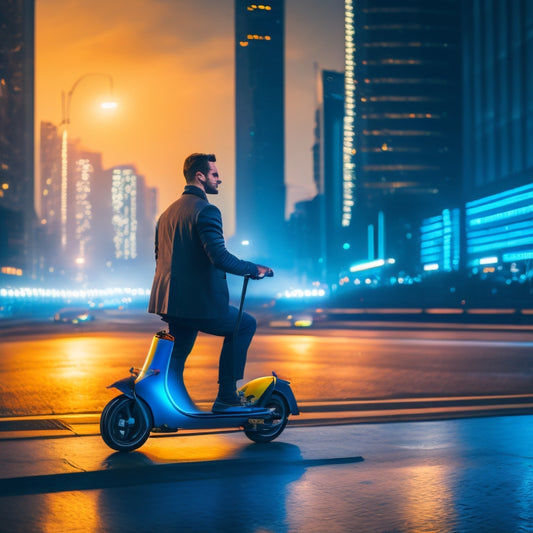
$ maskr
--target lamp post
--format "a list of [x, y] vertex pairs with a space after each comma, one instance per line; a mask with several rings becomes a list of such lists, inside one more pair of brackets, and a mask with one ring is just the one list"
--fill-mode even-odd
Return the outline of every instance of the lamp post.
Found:
[[[84, 79], [94, 76], [98, 76], [107, 78], [109, 82], [109, 91], [111, 99], [113, 94], [113, 81], [110, 75], [103, 73], [88, 73], [83, 75], [75, 81], [68, 93], [62, 92], [62, 120], [60, 125], [63, 129], [62, 133], [61, 154], [61, 198], [60, 207], [61, 249], [65, 253], [67, 244], [67, 202], [68, 180], [68, 127], [70, 123], [70, 107], [73, 94], [77, 87]], [[111, 100], [101, 104], [103, 108], [116, 108], [116, 103]]]

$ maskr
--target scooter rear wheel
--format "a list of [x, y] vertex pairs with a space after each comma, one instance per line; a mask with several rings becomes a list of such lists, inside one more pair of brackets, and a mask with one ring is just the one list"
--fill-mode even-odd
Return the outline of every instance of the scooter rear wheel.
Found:
[[125, 395], [122, 395], [110, 401], [103, 410], [100, 421], [101, 436], [105, 443], [111, 448], [118, 451], [127, 452], [135, 450], [144, 444], [148, 437], [153, 426], [152, 415], [149, 408], [145, 402], [139, 398], [133, 399]]
[[244, 428], [244, 432], [249, 439], [258, 443], [264, 443], [269, 442], [275, 439], [280, 435], [287, 425], [289, 413], [289, 407], [284, 397], [276, 391], [274, 391], [267, 403], [262, 407], [273, 409], [274, 420], [270, 421], [265, 421], [265, 424], [259, 424]]

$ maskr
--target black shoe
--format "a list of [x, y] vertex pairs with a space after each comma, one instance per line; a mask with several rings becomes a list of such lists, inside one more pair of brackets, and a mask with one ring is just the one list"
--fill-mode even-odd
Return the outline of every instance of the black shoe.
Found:
[[212, 412], [237, 412], [241, 411], [248, 412], [252, 411], [254, 409], [249, 402], [244, 401], [237, 397], [232, 400], [220, 400], [218, 397], [215, 401], [212, 407]]

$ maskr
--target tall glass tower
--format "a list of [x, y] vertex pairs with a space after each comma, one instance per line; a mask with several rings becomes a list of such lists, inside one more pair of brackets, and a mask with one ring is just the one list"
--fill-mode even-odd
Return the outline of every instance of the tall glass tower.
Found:
[[258, 4], [245, 0], [235, 0], [236, 92], [236, 241], [247, 246], [246, 250], [240, 250], [250, 258], [267, 258], [271, 261], [287, 253], [283, 244], [285, 213], [284, 148], [284, 0], [271, 0]]
[[0, 24], [0, 265], [2, 273], [16, 272], [30, 275], [33, 268], [31, 255], [33, 227], [35, 221], [34, 202], [34, 12], [34, 0], [4, 0], [1, 5]]
[[526, 0], [495, 0], [488, 2], [467, 2], [463, 3], [464, 39], [464, 179], [466, 251], [466, 265], [469, 271], [510, 284], [519, 281], [522, 297], [533, 295], [533, 63], [533, 3]]
[[360, 242], [360, 252], [404, 259], [407, 263], [416, 257], [415, 229], [421, 218], [457, 204], [460, 200], [461, 154], [461, 50], [460, 6], [458, 0], [431, 2], [424, 0], [346, 0], [345, 34], [346, 50], [343, 216], [343, 224], [357, 228], [356, 234], [373, 236], [376, 244]]

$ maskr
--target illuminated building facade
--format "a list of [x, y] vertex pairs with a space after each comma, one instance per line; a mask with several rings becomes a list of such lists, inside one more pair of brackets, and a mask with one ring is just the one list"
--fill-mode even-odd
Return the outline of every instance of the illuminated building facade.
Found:
[[112, 251], [105, 262], [109, 275], [118, 283], [122, 282], [148, 284], [153, 276], [154, 260], [154, 237], [157, 206], [157, 190], [146, 186], [145, 178], [139, 174], [134, 166], [126, 165], [114, 167], [107, 173], [110, 177], [111, 204], [110, 208], [112, 235]]
[[94, 168], [89, 158], [81, 158], [76, 161], [76, 173], [77, 177], [75, 187], [75, 223], [76, 241], [78, 249], [78, 253], [76, 259], [77, 263], [86, 263], [87, 247], [90, 241], [90, 233], [93, 216], [93, 212], [91, 200], [91, 177], [94, 172]]
[[[446, 208], [458, 207], [460, 200], [461, 152], [461, 94], [460, 3], [456, 0], [444, 0], [436, 3], [423, 0], [346, 0], [346, 47], [346, 109], [344, 147], [344, 179], [343, 218], [363, 238], [376, 240], [358, 246], [359, 253], [368, 257], [367, 250], [377, 251], [381, 242], [382, 253], [396, 258], [398, 264], [410, 270], [417, 268], [419, 247], [416, 237], [422, 219]], [[375, 230], [381, 227], [385, 234]]]
[[271, 0], [258, 4], [245, 0], [235, 0], [236, 92], [236, 241], [250, 243], [245, 255], [250, 258], [272, 258], [286, 255], [286, 249], [283, 244], [284, 238], [285, 206], [286, 196], [284, 178], [284, 0]]
[[[69, 141], [69, 179], [67, 200], [62, 214], [61, 136], [58, 127], [49, 122], [42, 122], [40, 129], [40, 218], [39, 223], [40, 246], [37, 247], [39, 255], [39, 274], [43, 279], [58, 276], [65, 276], [78, 281], [86, 281], [86, 273], [94, 272], [95, 260], [94, 254], [96, 226], [103, 218], [98, 208], [103, 170], [102, 169], [102, 154], [81, 150], [79, 141]], [[68, 240], [66, 250], [61, 247], [62, 227], [61, 216], [66, 215]]]
[[[60, 232], [61, 188], [60, 159], [61, 141], [57, 126], [48, 122], [41, 122], [40, 129], [40, 173], [41, 177], [40, 190], [40, 213], [41, 217], [40, 224], [46, 228], [45, 233], [59, 240]], [[47, 244], [52, 246], [52, 241]], [[60, 249], [56, 247], [56, 253]]]
[[60, 160], [61, 140], [57, 126], [49, 122], [40, 122], [40, 164], [39, 233], [41, 246], [37, 247], [38, 255], [39, 273], [40, 277], [51, 275], [58, 272], [61, 266], [58, 262], [61, 250], [60, 246], [61, 224], [61, 177]]
[[101, 201], [102, 193], [98, 186], [103, 174], [102, 163], [102, 155], [98, 153], [85, 151], [73, 151], [69, 149], [72, 158], [73, 164], [69, 186], [70, 193], [69, 218], [69, 238], [67, 242], [69, 260], [73, 262], [76, 267], [76, 281], [85, 281], [93, 278], [98, 266], [97, 253], [100, 246], [100, 236], [97, 232], [97, 218], [100, 211], [98, 205]]
[[533, 258], [533, 182], [526, 185], [468, 202], [466, 206], [466, 229], [468, 266], [476, 270], [488, 269], [493, 270], [499, 266], [505, 273], [512, 272], [532, 276], [533, 269], [530, 265]]
[[420, 259], [422, 267], [425, 272], [437, 271], [442, 272], [455, 272], [460, 269], [461, 245], [461, 217], [459, 207], [451, 210], [445, 209], [438, 215], [423, 220], [420, 230], [421, 235], [420, 240]]
[[466, 263], [471, 272], [492, 275], [508, 282], [513, 280], [526, 281], [533, 278], [533, 140], [533, 3], [526, 1], [499, 0], [488, 2], [463, 2], [464, 36], [464, 140], [465, 146], [463, 186], [466, 203], [465, 223], [466, 239]]
[[134, 167], [129, 167], [115, 167], [112, 171], [112, 219], [114, 250], [114, 255], [115, 259], [125, 261], [132, 260], [137, 257], [137, 231], [138, 227], [137, 202], [137, 173]]
[[0, 273], [7, 275], [32, 275], [33, 267], [32, 247], [35, 218], [34, 203], [34, 31], [34, 13], [35, 9], [33, 0], [6, 0], [2, 2], [0, 22]]

